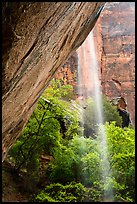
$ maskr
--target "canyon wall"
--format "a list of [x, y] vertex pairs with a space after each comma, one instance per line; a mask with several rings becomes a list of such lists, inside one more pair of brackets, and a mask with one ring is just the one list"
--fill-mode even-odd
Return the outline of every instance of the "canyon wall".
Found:
[[94, 26], [99, 16], [105, 2], [2, 2], [2, 160], [4, 160], [8, 151], [12, 145], [17, 139], [32, 113], [40, 96], [48, 85], [54, 74], [57, 70], [71, 54], [74, 51], [81, 45]]
[[101, 78], [102, 92], [110, 99], [120, 96], [123, 96], [127, 102], [127, 109], [131, 115], [132, 122], [135, 123], [135, 2], [113, 2], [109, 4], [107, 3], [94, 29], [95, 42], [98, 46], [100, 62], [100, 74]]
[[[112, 2], [110, 3], [106, 3], [104, 8], [100, 15], [94, 28], [92, 31], [93, 32], [97, 58], [99, 67], [98, 72], [101, 83], [101, 87], [102, 91], [110, 100], [117, 97], [121, 95], [126, 99], [127, 103], [127, 109], [130, 113], [133, 124], [135, 123], [135, 2]], [[67, 78], [65, 78], [65, 83], [71, 83], [72, 80], [75, 89], [75, 93], [77, 93], [77, 77], [76, 79], [77, 74], [75, 68], [78, 64], [77, 53], [74, 54], [64, 66], [66, 69], [61, 68], [62, 76], [65, 70], [67, 70]], [[87, 85], [83, 84], [83, 87]], [[86, 51], [88, 51], [88, 47]]]

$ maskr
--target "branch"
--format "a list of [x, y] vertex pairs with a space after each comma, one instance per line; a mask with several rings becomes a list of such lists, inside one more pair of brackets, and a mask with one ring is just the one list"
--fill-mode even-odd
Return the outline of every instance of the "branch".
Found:
[[35, 114], [35, 110], [33, 113], [35, 118], [39, 125], [39, 122]]

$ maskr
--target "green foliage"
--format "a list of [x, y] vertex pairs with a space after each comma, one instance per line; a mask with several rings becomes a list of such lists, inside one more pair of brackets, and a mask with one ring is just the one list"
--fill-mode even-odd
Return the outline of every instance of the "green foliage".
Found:
[[95, 104], [92, 98], [89, 97], [85, 102], [85, 107], [87, 108], [83, 109], [83, 118], [84, 134], [86, 137], [93, 136], [94, 133], [95, 135], [96, 123], [96, 117], [95, 108]]
[[116, 107], [111, 104], [105, 96], [104, 95], [102, 99], [103, 109], [104, 123], [109, 122], [109, 123], [115, 121], [116, 126], [117, 126], [121, 127], [122, 123], [122, 120], [121, 115], [120, 117]]
[[80, 183], [79, 183], [72, 182], [68, 184], [63, 186], [62, 184], [58, 183], [55, 184], [51, 184], [48, 186], [43, 190], [35, 197], [34, 201], [43, 202], [79, 202], [84, 200], [86, 193], [86, 188]]
[[59, 149], [56, 149], [56, 154], [53, 155], [55, 159], [50, 163], [49, 170], [49, 176], [52, 182], [57, 182], [64, 183], [72, 181], [81, 182], [82, 184], [95, 190], [96, 183], [100, 183], [97, 190], [98, 200], [101, 195], [103, 196], [103, 189], [109, 190], [109, 186], [112, 186], [112, 191], [114, 191], [115, 199], [134, 200], [135, 178], [135, 166], [134, 160], [135, 156], [134, 137], [134, 130], [129, 128], [125, 128], [123, 129], [117, 126], [113, 123], [106, 123], [105, 128], [108, 146], [108, 151], [109, 153], [108, 158], [110, 163], [110, 167], [112, 172], [111, 176], [105, 185], [102, 183], [101, 176], [102, 167], [100, 163], [100, 140], [97, 136], [97, 139], [75, 137], [69, 141], [67, 147], [63, 146]]
[[83, 137], [79, 138], [77, 137], [70, 141], [68, 145], [75, 153], [75, 159], [77, 162], [76, 168], [78, 171], [77, 170], [77, 175], [78, 181], [82, 182], [85, 186], [93, 186], [93, 182], [97, 182], [100, 178], [99, 172], [100, 164], [99, 145], [97, 141], [97, 140], [90, 138], [85, 138]]
[[96, 140], [76, 137], [74, 138], [68, 142], [67, 146], [60, 146], [60, 149], [56, 148], [54, 152], [54, 160], [49, 164], [48, 171], [49, 178], [50, 178], [52, 182], [59, 182], [64, 184], [64, 183], [72, 181], [82, 182], [85, 185], [92, 185], [94, 181], [98, 181], [100, 179], [99, 172], [99, 165], [100, 157], [98, 147]]
[[[29, 120], [20, 137], [17, 141], [12, 147], [9, 152], [9, 156], [14, 163], [17, 171], [24, 170], [31, 176], [35, 177], [38, 173], [40, 165], [39, 163], [41, 154], [48, 154], [52, 155], [54, 151], [54, 148], [59, 147], [64, 138], [70, 137], [71, 138], [77, 134], [78, 126], [78, 121], [76, 115], [76, 111], [70, 109], [71, 104], [67, 101], [61, 100], [59, 99], [62, 98], [68, 99], [71, 95], [72, 90], [72, 86], [68, 85], [61, 85], [58, 80], [53, 80], [51, 84], [42, 95], [42, 98], [39, 99], [37, 106]], [[68, 129], [69, 135], [67, 132]]]
[[109, 157], [110, 162], [112, 170], [112, 175], [115, 179], [115, 180], [122, 189], [117, 188], [115, 189], [118, 194], [123, 198], [127, 200], [128, 199], [133, 199], [134, 201], [135, 179], [135, 130], [130, 128], [122, 128], [115, 126], [114, 122], [109, 125], [110, 124], [106, 124], [106, 130], [108, 143]]
[[100, 179], [99, 170], [100, 172], [100, 156], [98, 152], [94, 152], [92, 153], [93, 152], [89, 153], [84, 157], [82, 159], [83, 164], [83, 168], [82, 170], [83, 172], [84, 182], [86, 186], [92, 186], [95, 181], [99, 181]]
[[9, 152], [9, 157], [15, 165], [15, 169], [25, 171], [28, 177], [37, 182], [39, 181], [41, 163], [40, 162], [41, 155], [47, 154], [52, 155], [54, 159], [48, 163], [48, 167], [45, 171], [46, 176], [48, 176], [49, 181], [53, 183], [45, 188], [36, 196], [35, 200], [41, 202], [73, 202], [83, 201], [92, 202], [97, 202], [103, 199], [104, 191], [106, 189], [111, 185], [116, 200], [134, 201], [135, 177], [135, 130], [132, 128], [120, 128], [122, 121], [115, 107], [113, 107], [104, 97], [103, 101], [104, 123], [103, 127], [105, 128], [108, 152], [108, 157], [110, 164], [111, 178], [108, 178], [108, 182], [104, 185], [101, 179], [101, 174], [102, 170], [101, 161], [100, 135], [102, 130], [100, 125], [100, 132], [96, 131], [98, 127], [96, 123], [94, 110], [95, 108], [95, 104], [91, 98], [88, 98], [85, 104], [86, 108], [83, 113], [84, 121], [84, 126], [89, 137], [82, 137], [78, 121], [78, 110], [72, 105], [70, 101], [73, 97], [71, 85], [63, 85], [57, 80], [53, 80], [49, 87], [44, 92], [38, 103], [36, 108], [31, 117], [27, 125], [24, 129], [20, 138], [12, 147]]
[[[90, 97], [86, 99], [84, 103], [86, 108], [84, 109], [83, 110], [83, 115], [84, 131], [84, 135], [87, 137], [91, 137], [89, 136], [95, 137], [95, 133], [96, 133], [98, 127], [97, 126], [96, 115], [97, 113], [95, 112], [96, 110], [95, 106], [97, 105], [95, 104], [94, 100]], [[109, 122], [115, 121], [117, 126], [120, 126], [121, 128], [122, 123], [122, 119], [117, 110], [115, 106], [114, 106], [107, 100], [105, 96], [103, 96], [102, 99], [102, 104], [103, 120], [105, 125], [105, 122]]]
[[72, 171], [72, 167], [74, 164], [75, 160], [75, 156], [73, 151], [65, 146], [60, 146], [60, 148], [55, 148], [53, 156], [54, 156], [54, 160], [49, 165], [48, 170], [48, 174], [51, 181], [54, 182], [66, 183], [66, 181], [73, 181], [75, 179], [74, 176], [74, 172]]
[[78, 182], [78, 183], [73, 181], [73, 182], [68, 183], [65, 185], [63, 185], [59, 183], [53, 183], [47, 186], [36, 195], [34, 196], [33, 201], [42, 202], [97, 202], [101, 201], [101, 190], [100, 192], [97, 188], [97, 184], [95, 187], [87, 188], [82, 184]]
[[52, 100], [54, 100], [54, 98], [57, 99], [62, 99], [67, 101], [73, 98], [74, 96], [73, 88], [72, 85], [66, 84], [65, 86], [63, 83], [62, 84], [60, 80], [56, 79], [52, 79], [51, 83], [50, 84], [47, 89], [46, 89], [42, 95], [47, 99]]

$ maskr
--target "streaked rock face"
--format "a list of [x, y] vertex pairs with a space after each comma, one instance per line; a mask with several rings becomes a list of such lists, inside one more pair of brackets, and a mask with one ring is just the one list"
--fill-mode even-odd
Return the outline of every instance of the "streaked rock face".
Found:
[[97, 29], [98, 38], [101, 31], [101, 38], [102, 42], [101, 45], [102, 49], [101, 56], [101, 74], [102, 90], [110, 99], [117, 97], [121, 95], [126, 99], [127, 103], [127, 108], [131, 114], [131, 118], [133, 123], [135, 122], [135, 2], [114, 2], [105, 5], [105, 8], [101, 14], [98, 22], [95, 27], [95, 30], [98, 26], [100, 29], [100, 33]]
[[[94, 35], [94, 39], [96, 47], [96, 53], [98, 60], [99, 68], [99, 75], [102, 87], [102, 92], [110, 99], [117, 97], [121, 95], [126, 99], [127, 103], [127, 108], [131, 115], [132, 122], [135, 123], [135, 2], [112, 2], [110, 3], [106, 3], [104, 9], [101, 14], [93, 30]], [[55, 75], [59, 78], [64, 75], [67, 84], [72, 81], [77, 94], [77, 80], [75, 80], [77, 75], [77, 56], [75, 52], [75, 55], [71, 56], [67, 62], [61, 69], [62, 75]], [[91, 84], [87, 82], [88, 77], [86, 76], [86, 82], [82, 85]], [[88, 75], [85, 68], [83, 73]], [[65, 77], [66, 71], [67, 73], [67, 77]], [[88, 49], [85, 48], [87, 53]]]
[[2, 102], [2, 125], [3, 139], [2, 143], [3, 159], [4, 160], [7, 152], [11, 146], [16, 140], [18, 138], [21, 131], [27, 122], [34, 109], [38, 99], [46, 87], [56, 71], [65, 61], [70, 55], [74, 51], [80, 46], [94, 26], [104, 2], [3, 2], [2, 7], [2, 17], [3, 15], [2, 23], [3, 39], [2, 44], [3, 48], [2, 77], [2, 88], [3, 93]]

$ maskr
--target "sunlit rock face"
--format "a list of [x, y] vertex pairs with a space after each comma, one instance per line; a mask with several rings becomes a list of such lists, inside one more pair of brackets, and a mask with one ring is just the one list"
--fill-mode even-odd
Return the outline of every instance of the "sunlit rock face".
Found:
[[[113, 2], [111, 3], [106, 3], [104, 9], [101, 13], [93, 30], [94, 40], [95, 45], [96, 49], [96, 54], [98, 61], [98, 72], [101, 83], [102, 91], [106, 96], [110, 99], [117, 97], [121, 95], [126, 99], [127, 103], [127, 108], [131, 114], [131, 118], [133, 123], [135, 122], [135, 2]], [[65, 78], [65, 74], [64, 77], [66, 83], [72, 83], [68, 78], [74, 79], [75, 85], [73, 84], [75, 89], [75, 93], [77, 93], [77, 82], [76, 78], [77, 74], [76, 72], [74, 76], [72, 71], [75, 66], [77, 66], [77, 57], [76, 52], [74, 58], [74, 54], [65, 65], [65, 70], [68, 70], [69, 77]], [[89, 88], [89, 84], [91, 87], [91, 81], [88, 82], [88, 73], [85, 66], [83, 69], [85, 80], [81, 86], [86, 87], [87, 91]], [[64, 71], [63, 66], [61, 69], [62, 75]], [[85, 52], [88, 52], [88, 48], [85, 47]], [[72, 58], [73, 63], [70, 62]], [[81, 61], [82, 64], [82, 58]]]
[[2, 105], [2, 125], [3, 139], [2, 143], [3, 161], [5, 158], [6, 154], [11, 146], [16, 140], [18, 138], [21, 131], [27, 122], [34, 109], [38, 99], [59, 67], [61, 66], [70, 55], [75, 50], [80, 46], [94, 26], [99, 15], [104, 2], [2, 2], [2, 32], [3, 36], [2, 41]]

